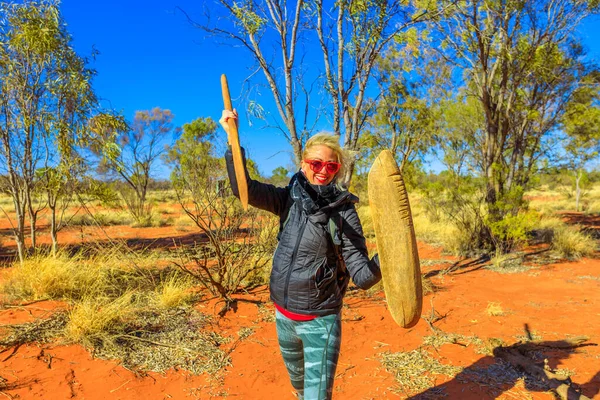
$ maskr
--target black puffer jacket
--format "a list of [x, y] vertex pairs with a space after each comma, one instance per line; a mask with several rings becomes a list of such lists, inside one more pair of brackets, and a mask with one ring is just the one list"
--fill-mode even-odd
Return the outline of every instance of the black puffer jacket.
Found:
[[[354, 205], [359, 199], [349, 192], [340, 190], [334, 185], [321, 186], [311, 185], [300, 170], [285, 189], [266, 184], [247, 178], [249, 203], [253, 206], [274, 213], [279, 216], [282, 222], [287, 220], [280, 234], [280, 240], [273, 259], [273, 266], [270, 278], [270, 289], [271, 299], [281, 307], [295, 313], [321, 316], [337, 313], [341, 308], [349, 274], [355, 284], [362, 289], [368, 289], [382, 279], [377, 257], [370, 261], [361, 224]], [[348, 274], [338, 264], [331, 237], [327, 229], [330, 216], [339, 220], [341, 215], [342, 251]], [[236, 196], [237, 190], [231, 154], [228, 150], [226, 155], [229, 177]]]

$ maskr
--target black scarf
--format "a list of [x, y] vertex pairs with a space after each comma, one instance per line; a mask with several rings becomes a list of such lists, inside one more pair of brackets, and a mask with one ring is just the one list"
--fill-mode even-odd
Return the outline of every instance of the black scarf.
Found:
[[338, 198], [341, 192], [337, 185], [333, 182], [326, 185], [314, 185], [310, 183], [302, 171], [300, 171], [294, 175], [290, 184], [291, 186], [290, 194], [293, 200], [298, 203], [303, 208], [306, 213], [310, 215], [333, 202]]

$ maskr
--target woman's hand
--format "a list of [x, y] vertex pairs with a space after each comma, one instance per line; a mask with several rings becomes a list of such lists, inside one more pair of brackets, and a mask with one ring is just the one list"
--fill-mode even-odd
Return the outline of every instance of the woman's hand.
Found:
[[227, 121], [231, 118], [235, 119], [236, 129], [239, 125], [238, 120], [238, 115], [236, 109], [232, 109], [234, 111], [224, 110], [223, 109], [222, 116], [219, 121], [219, 122], [228, 135], [229, 135], [229, 126]]

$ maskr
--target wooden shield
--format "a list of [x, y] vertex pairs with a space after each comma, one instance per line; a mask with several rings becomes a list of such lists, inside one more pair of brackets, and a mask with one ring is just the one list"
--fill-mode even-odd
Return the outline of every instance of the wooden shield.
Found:
[[[244, 210], [248, 210], [248, 191], [246, 177], [237, 127], [236, 123], [233, 119], [229, 119], [228, 122], [229, 129], [228, 138], [228, 142], [231, 148], [236, 178], [238, 187], [238, 191], [242, 205]], [[224, 106], [225, 110], [233, 111], [226, 75], [224, 73], [221, 77], [221, 83]]]
[[409, 201], [402, 175], [392, 154], [389, 150], [383, 150], [372, 165], [368, 177], [368, 188], [369, 200], [382, 274], [383, 284], [390, 313], [396, 322], [403, 328], [410, 328], [418, 323], [422, 309], [422, 290], [420, 266], [414, 229]]

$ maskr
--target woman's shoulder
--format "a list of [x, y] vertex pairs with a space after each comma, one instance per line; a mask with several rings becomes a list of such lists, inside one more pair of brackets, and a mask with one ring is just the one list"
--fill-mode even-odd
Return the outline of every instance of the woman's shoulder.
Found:
[[359, 197], [347, 190], [341, 190], [335, 201], [331, 204], [331, 208], [340, 212], [343, 212], [347, 210], [355, 209], [355, 204], [359, 203]]

